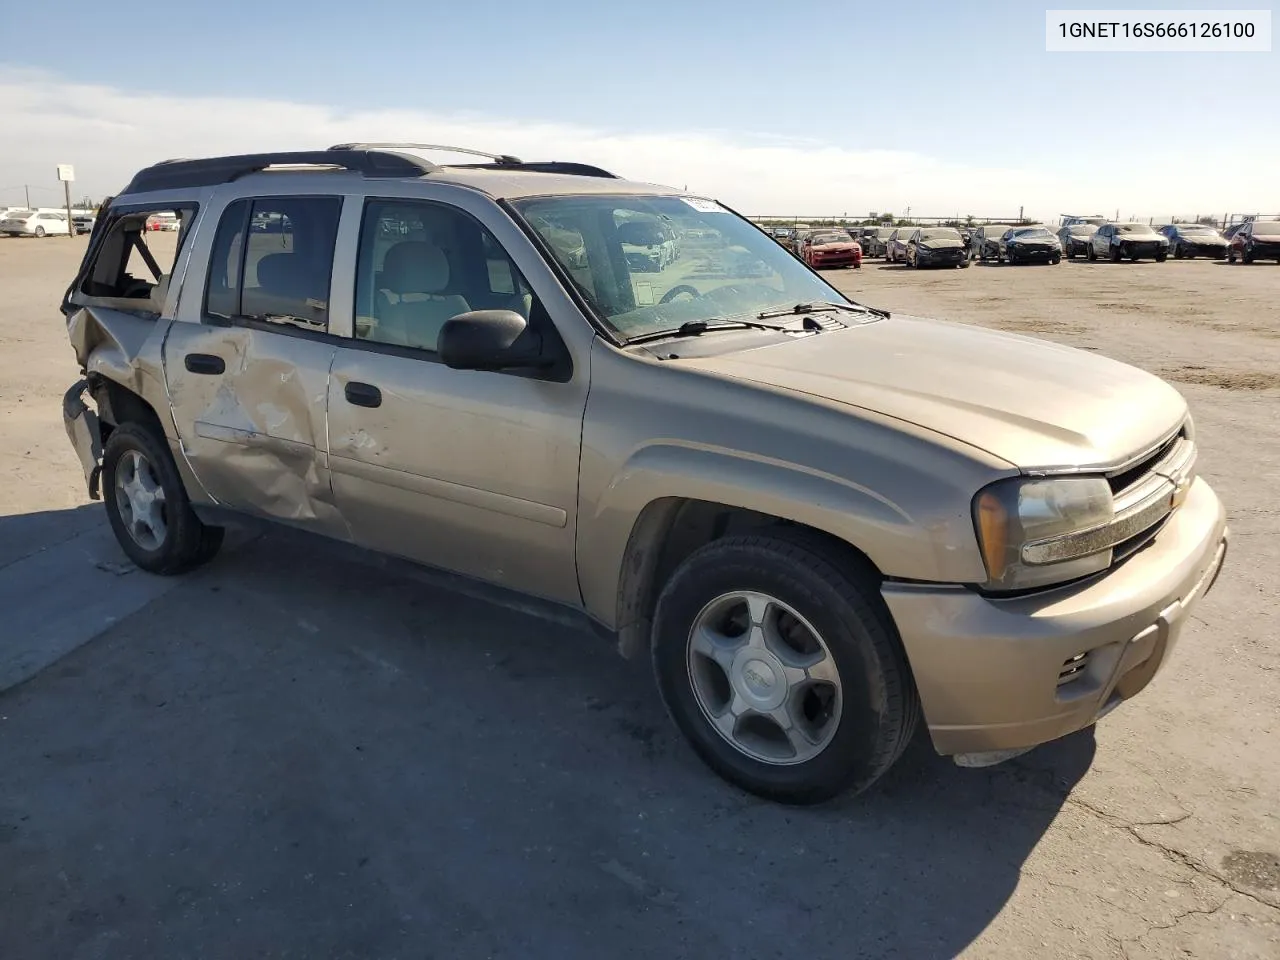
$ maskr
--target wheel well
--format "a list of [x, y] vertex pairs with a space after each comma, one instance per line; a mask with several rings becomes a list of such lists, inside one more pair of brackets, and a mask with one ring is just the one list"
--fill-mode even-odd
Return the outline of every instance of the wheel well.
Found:
[[626, 549], [620, 578], [617, 615], [619, 650], [624, 656], [631, 657], [645, 649], [649, 641], [652, 616], [663, 587], [677, 567], [698, 548], [721, 537], [778, 528], [803, 533], [822, 546], [834, 561], [861, 569], [879, 580], [881, 575], [869, 558], [854, 546], [824, 531], [776, 516], [717, 502], [680, 498], [663, 498], [647, 505], [634, 524]]
[[114, 427], [130, 422], [140, 423], [155, 431], [156, 435], [161, 438], [165, 437], [163, 426], [157, 413], [142, 397], [117, 382], [98, 376], [91, 381], [91, 391], [98, 407], [102, 443], [105, 444]]

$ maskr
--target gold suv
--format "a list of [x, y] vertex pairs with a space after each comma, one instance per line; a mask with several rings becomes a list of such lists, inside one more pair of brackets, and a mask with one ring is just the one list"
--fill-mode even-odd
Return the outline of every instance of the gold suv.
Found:
[[[922, 718], [935, 749], [966, 764], [990, 763], [1088, 725], [1145, 686], [1176, 644], [1189, 605], [1212, 585], [1227, 547], [1224, 508], [1195, 470], [1195, 435], [1184, 399], [1162, 380], [1109, 359], [1015, 335], [888, 313], [851, 301], [742, 217], [713, 200], [619, 178], [595, 167], [490, 156], [439, 166], [414, 155], [427, 145], [347, 144], [327, 150], [166, 162], [143, 170], [98, 216], [83, 265], [62, 302], [70, 339], [85, 373], [64, 399], [67, 430], [123, 549], [142, 570], [172, 575], [212, 558], [228, 521], [255, 516], [453, 572], [585, 613], [629, 654], [648, 653], [668, 711], [701, 758], [731, 782], [782, 802], [811, 802], [873, 783], [899, 756]], [[182, 225], [174, 234], [147, 232], [147, 221], [171, 213]], [[656, 256], [636, 247], [661, 236]]]

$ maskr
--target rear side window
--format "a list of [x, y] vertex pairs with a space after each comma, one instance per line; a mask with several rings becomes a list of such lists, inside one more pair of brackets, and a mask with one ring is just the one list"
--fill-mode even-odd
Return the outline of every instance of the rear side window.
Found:
[[221, 217], [212, 250], [206, 290], [206, 314], [226, 319], [249, 319], [287, 323], [325, 331], [328, 324], [328, 299], [341, 201], [338, 197], [286, 197], [237, 200], [228, 206]]
[[[136, 300], [140, 311], [161, 312], [174, 265], [189, 231], [185, 228], [194, 220], [197, 207], [193, 205], [158, 208], [141, 206], [112, 208], [105, 215], [105, 233], [96, 247], [92, 262], [82, 274], [80, 293], [86, 297], [116, 300]], [[183, 229], [161, 234], [147, 230], [147, 222], [159, 212], [164, 212]]]

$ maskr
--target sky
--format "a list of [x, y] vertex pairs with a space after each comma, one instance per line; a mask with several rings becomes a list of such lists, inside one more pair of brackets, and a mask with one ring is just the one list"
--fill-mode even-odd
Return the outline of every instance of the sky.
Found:
[[[1280, 210], [1279, 54], [1046, 53], [1045, 8], [1102, 8], [1105, 3], [926, 0], [901, 4], [662, 0], [634, 3], [489, 0], [485, 3], [272, 1], [165, 4], [92, 0], [39, 3], [0, 0], [0, 205], [22, 203], [29, 183], [33, 205], [54, 206], [62, 200], [54, 165], [75, 165], [74, 196], [100, 197], [118, 190], [137, 169], [161, 159], [321, 147], [352, 140], [401, 140], [456, 144], [522, 156], [596, 163], [631, 179], [667, 184], [716, 198], [750, 215], [894, 214], [1055, 217], [1064, 212], [1166, 217]], [[1265, 8], [1271, 0], [1144, 4], [1131, 0], [1123, 7]]]

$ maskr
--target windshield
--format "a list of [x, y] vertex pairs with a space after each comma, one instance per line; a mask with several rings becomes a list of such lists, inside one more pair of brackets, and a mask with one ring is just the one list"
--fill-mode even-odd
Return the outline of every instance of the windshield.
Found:
[[1148, 225], [1131, 223], [1117, 225], [1117, 231], [1126, 234], [1154, 234], [1153, 229]]
[[1092, 224], [1082, 223], [1069, 225], [1068, 230], [1071, 235], [1088, 235], [1096, 232], [1097, 226]]
[[825, 233], [816, 235], [811, 239], [815, 245], [835, 243], [849, 243], [851, 238], [848, 234]]
[[1178, 225], [1176, 229], [1183, 234], [1206, 235], [1217, 235], [1218, 231], [1214, 228], [1204, 225]]
[[921, 240], [953, 239], [956, 240], [961, 240], [958, 230], [951, 228], [933, 228], [921, 231]]
[[[550, 248], [553, 255], [596, 311], [619, 335], [630, 337], [676, 329], [687, 321], [750, 318], [765, 310], [819, 300], [847, 303], [847, 299], [751, 224], [711, 201], [671, 196], [566, 196], [527, 198], [513, 205]], [[580, 237], [583, 244], [575, 257], [553, 238], [553, 224]], [[645, 245], [636, 241], [649, 238], [656, 223], [671, 229], [674, 242]]]
[[877, 228], [874, 235], [880, 239], [886, 239], [890, 237], [897, 228], [889, 227], [891, 228]]
[[1280, 236], [1280, 221], [1255, 221], [1253, 226], [1252, 233], [1254, 237], [1266, 237], [1271, 238]]
[[1045, 228], [1030, 228], [1019, 230], [1015, 232], [1014, 236], [1020, 238], [1049, 238], [1053, 235]]

